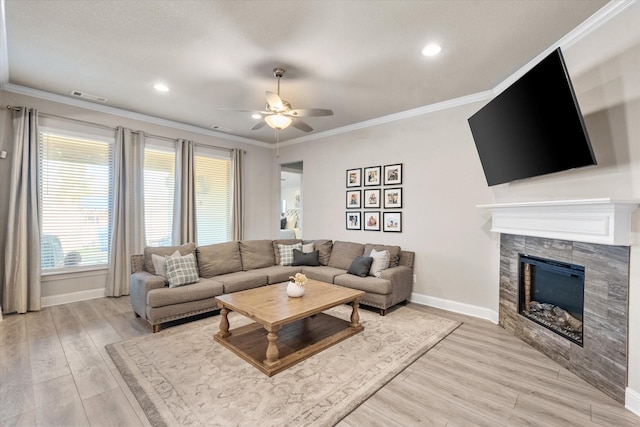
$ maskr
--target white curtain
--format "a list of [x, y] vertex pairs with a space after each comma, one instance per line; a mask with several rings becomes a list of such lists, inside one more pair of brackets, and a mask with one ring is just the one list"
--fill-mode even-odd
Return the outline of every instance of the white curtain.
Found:
[[195, 189], [194, 146], [194, 142], [190, 140], [178, 139], [176, 142], [176, 166], [175, 179], [174, 202], [173, 229], [172, 244], [177, 245], [192, 242], [197, 242], [197, 231], [196, 212]]
[[233, 240], [242, 240], [244, 235], [244, 158], [245, 152], [240, 149], [232, 149], [232, 166], [233, 164], [232, 185], [233, 196], [232, 203], [232, 224]]
[[38, 115], [35, 109], [21, 108], [14, 112], [13, 123], [14, 135], [13, 156], [9, 192], [9, 201], [4, 262], [5, 272], [2, 288], [2, 305], [5, 313], [23, 313], [40, 310], [41, 306], [40, 222], [38, 158]]
[[113, 211], [111, 225], [111, 244], [109, 268], [107, 278], [105, 295], [110, 296], [120, 296], [129, 294], [130, 269], [130, 260], [131, 254], [138, 254], [143, 252], [145, 245], [144, 208], [144, 132], [135, 133], [128, 129], [117, 127], [113, 163]]

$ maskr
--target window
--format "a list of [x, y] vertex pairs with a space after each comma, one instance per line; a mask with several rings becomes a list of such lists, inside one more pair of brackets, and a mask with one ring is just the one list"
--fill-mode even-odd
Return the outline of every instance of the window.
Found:
[[107, 266], [109, 259], [110, 230], [112, 175], [111, 177], [114, 139], [113, 132], [63, 123], [53, 128], [56, 123], [50, 119], [43, 119], [40, 126], [39, 143], [39, 163], [42, 224], [41, 235], [41, 262], [43, 271], [81, 266]]
[[231, 160], [229, 152], [206, 147], [196, 146], [194, 162], [195, 174], [196, 207], [197, 227], [198, 246], [229, 241], [231, 236]]
[[147, 246], [172, 246], [172, 235], [175, 171], [175, 143], [147, 138], [145, 142], [144, 173], [144, 193], [145, 227]]

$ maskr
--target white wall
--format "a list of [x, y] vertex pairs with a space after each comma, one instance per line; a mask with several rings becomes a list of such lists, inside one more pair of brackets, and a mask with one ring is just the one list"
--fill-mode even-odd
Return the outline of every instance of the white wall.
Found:
[[[11, 113], [3, 107], [9, 105], [37, 108], [40, 112], [100, 124], [111, 127], [122, 126], [152, 134], [172, 138], [192, 139], [198, 143], [229, 148], [240, 148], [246, 151], [245, 170], [246, 174], [245, 187], [245, 238], [250, 239], [271, 238], [271, 217], [268, 210], [274, 207], [271, 194], [277, 193], [271, 179], [275, 166], [273, 149], [227, 140], [222, 137], [211, 136], [113, 115], [14, 93], [3, 91], [0, 94], [0, 122], [1, 130], [0, 150], [9, 151], [8, 159], [0, 161], [0, 224], [6, 224], [8, 201], [10, 159], [13, 154], [11, 126]], [[100, 296], [106, 279], [106, 271], [96, 273], [84, 273], [49, 276], [43, 279], [42, 294], [44, 305], [61, 303], [69, 300]], [[5, 227], [0, 226], [0, 274], [4, 261], [4, 241]], [[5, 280], [2, 273], [0, 280]]]
[[[466, 120], [479, 106], [475, 105], [457, 108], [310, 142], [281, 148], [280, 163], [298, 159], [304, 160], [304, 178], [303, 182], [305, 230], [305, 239], [324, 238], [370, 243], [396, 244], [405, 249], [416, 252], [415, 273], [417, 277], [414, 292], [422, 295], [476, 306], [497, 313], [498, 289], [498, 267], [495, 261], [496, 243], [488, 230], [491, 214], [476, 209], [474, 205], [491, 202], [492, 196], [486, 184]], [[403, 233], [345, 230], [346, 169], [381, 165], [403, 163]]]
[[[489, 231], [491, 215], [474, 207], [478, 204], [610, 197], [622, 200], [640, 200], [640, 25], [640, 3], [636, 2], [619, 15], [570, 46], [561, 45], [599, 165], [487, 188], [466, 119], [482, 105], [468, 105], [413, 118], [281, 148], [281, 162], [303, 158], [305, 166], [304, 193], [305, 238], [328, 238], [365, 242], [397, 244], [416, 253], [417, 282], [413, 288], [419, 301], [464, 311], [489, 318], [498, 310], [499, 240]], [[396, 162], [404, 163], [403, 230], [402, 234], [344, 230], [345, 169], [388, 164]], [[640, 209], [633, 214], [629, 301], [629, 361], [627, 407], [640, 415]]]

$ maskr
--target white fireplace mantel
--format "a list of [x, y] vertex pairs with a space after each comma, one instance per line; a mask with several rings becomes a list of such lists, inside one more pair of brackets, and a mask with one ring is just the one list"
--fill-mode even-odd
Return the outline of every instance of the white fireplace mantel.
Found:
[[622, 246], [631, 246], [631, 213], [640, 206], [640, 201], [617, 201], [607, 198], [594, 199], [532, 202], [479, 205], [475, 207], [492, 210], [492, 226], [491, 231], [500, 233], [531, 236], [592, 243]]

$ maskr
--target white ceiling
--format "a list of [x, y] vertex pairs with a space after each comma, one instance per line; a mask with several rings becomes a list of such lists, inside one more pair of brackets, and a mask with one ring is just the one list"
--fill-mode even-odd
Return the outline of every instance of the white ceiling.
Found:
[[[277, 91], [272, 69], [278, 65], [287, 69], [281, 84], [281, 96], [296, 108], [331, 108], [335, 115], [304, 119], [318, 133], [445, 101], [490, 90], [554, 44], [609, 2], [604, 0], [360, 1], [271, 1], [5, 0], [6, 54], [4, 88], [30, 88], [68, 97], [73, 89], [109, 99], [104, 105], [212, 130], [214, 126], [233, 135], [270, 143], [275, 142], [274, 131], [266, 126], [256, 131], [249, 130], [256, 122], [246, 113], [220, 111], [224, 108], [264, 109], [266, 90]], [[443, 53], [430, 59], [419, 54], [425, 44], [435, 41], [441, 44]], [[305, 136], [305, 132], [290, 127], [280, 133], [280, 141]], [[153, 90], [153, 84], [162, 81], [172, 89], [164, 95]]]

